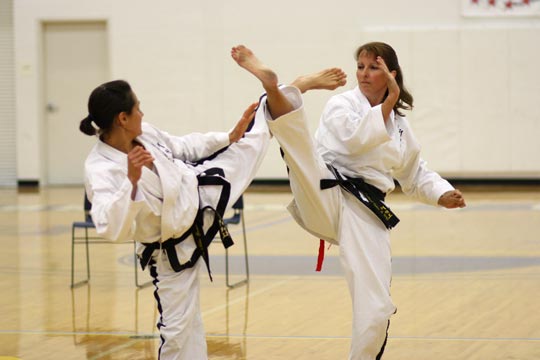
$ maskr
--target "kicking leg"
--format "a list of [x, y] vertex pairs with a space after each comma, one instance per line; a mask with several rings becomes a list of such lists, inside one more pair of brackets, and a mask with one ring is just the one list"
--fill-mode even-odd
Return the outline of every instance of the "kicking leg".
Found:
[[266, 92], [267, 96], [267, 104], [271, 115], [275, 119], [288, 113], [294, 110], [294, 107], [279, 89], [278, 84], [278, 77], [272, 70], [265, 65], [254, 55], [252, 51], [243, 45], [240, 45], [232, 48], [231, 53], [232, 58], [237, 62], [237, 64], [251, 73], [261, 81], [262, 85]]
[[346, 84], [346, 75], [341, 69], [337, 68], [328, 68], [330, 69], [325, 69], [313, 74], [301, 76], [294, 80], [291, 85], [296, 87], [303, 93], [309, 90], [321, 89], [328, 90], [333, 90], [337, 88]]
[[[337, 242], [337, 238], [341, 208], [341, 190], [337, 187], [321, 191], [320, 186], [320, 180], [333, 177], [321, 157], [317, 154], [306, 122], [301, 92], [316, 89], [334, 89], [345, 84], [346, 75], [339, 69], [327, 69], [314, 74], [300, 77], [293, 82], [293, 86], [279, 87], [277, 75], [265, 65], [245, 46], [236, 46], [231, 52], [233, 59], [242, 67], [259, 79], [267, 93], [266, 106], [269, 113], [268, 123], [271, 131], [279, 143], [283, 152], [283, 158], [288, 168], [291, 187], [294, 196], [294, 200], [289, 209], [294, 218], [301, 226], [314, 235], [332, 242]], [[256, 116], [267, 117], [262, 106]]]
[[[283, 94], [279, 91], [277, 75], [254, 55], [252, 51], [243, 45], [235, 46], [231, 51], [231, 55], [238, 65], [247, 70], [260, 80], [267, 94], [267, 100], [271, 115], [275, 119], [293, 110], [294, 108]], [[340, 68], [328, 68], [315, 73], [301, 76], [294, 80], [291, 85], [296, 87], [300, 90], [302, 94], [310, 90], [322, 89], [325, 90], [333, 90], [346, 84], [346, 74]]]

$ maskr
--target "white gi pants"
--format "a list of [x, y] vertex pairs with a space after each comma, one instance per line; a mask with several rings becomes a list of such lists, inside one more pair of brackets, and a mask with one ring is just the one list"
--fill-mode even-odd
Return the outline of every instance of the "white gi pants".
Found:
[[[199, 271], [205, 268], [203, 258], [199, 259], [194, 267], [185, 269], [178, 273], [173, 270], [164, 251], [156, 251], [153, 255], [149, 271], [154, 279], [155, 290], [154, 294], [160, 314], [157, 324], [160, 334], [161, 342], [159, 352], [159, 360], [204, 360], [208, 359], [204, 328], [201, 316], [199, 300], [200, 293], [199, 282]], [[213, 158], [193, 168], [198, 175], [210, 168], [218, 167], [222, 169], [231, 186], [231, 191], [228, 204], [230, 207], [239, 198], [250, 184], [266, 152], [269, 143], [270, 135], [264, 116], [260, 117], [240, 141], [231, 145], [223, 152]], [[221, 186], [201, 186], [199, 190], [201, 207], [209, 205], [215, 208], [221, 194]], [[214, 218], [213, 212], [206, 212], [204, 218], [204, 230], [207, 231]], [[191, 240], [191, 236], [184, 241]]]
[[379, 219], [364, 205], [353, 196], [338, 187], [320, 190], [320, 180], [334, 178], [322, 159], [316, 152], [306, 122], [301, 95], [297, 88], [287, 87], [281, 89], [296, 110], [272, 121], [268, 113], [266, 116], [270, 129], [284, 151], [284, 159], [289, 169], [289, 176], [294, 199], [289, 208], [296, 221], [306, 230], [318, 237], [340, 245], [340, 258], [352, 299], [353, 315], [352, 338], [349, 360], [375, 360], [381, 351], [386, 338], [389, 319], [396, 309], [391, 300], [390, 293], [391, 269], [391, 256], [389, 232]]

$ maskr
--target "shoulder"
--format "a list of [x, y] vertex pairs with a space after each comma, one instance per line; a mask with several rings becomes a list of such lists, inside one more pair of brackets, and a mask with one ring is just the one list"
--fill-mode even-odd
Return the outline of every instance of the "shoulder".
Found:
[[121, 169], [126, 168], [126, 155], [111, 147], [100, 140], [92, 148], [85, 161], [85, 173], [96, 173], [114, 171], [117, 169]]
[[91, 186], [91, 188], [96, 189], [114, 187], [118, 187], [126, 175], [126, 169], [117, 163], [100, 154], [96, 153], [88, 157], [85, 163], [85, 182]]
[[326, 111], [333, 111], [337, 109], [344, 108], [350, 108], [354, 106], [356, 102], [353, 89], [347, 91], [333, 95], [327, 102], [325, 108]]
[[142, 131], [142, 135], [139, 136], [144, 140], [148, 141], [153, 142], [159, 141], [163, 136], [163, 132], [155, 126], [149, 123], [145, 122], [144, 121], [141, 125]]
[[85, 170], [87, 173], [100, 172], [117, 166], [117, 159], [118, 155], [105, 144], [100, 141], [94, 145], [87, 157], [85, 161]]
[[366, 113], [370, 108], [369, 104], [358, 88], [357, 85], [356, 87], [336, 95], [332, 96], [325, 106], [324, 113], [325, 117], [341, 116], [345, 114], [356, 114], [361, 115]]
[[356, 88], [354, 88], [334, 95], [330, 98], [329, 102], [349, 102], [354, 101], [357, 97], [356, 91], [355, 93]]
[[400, 135], [400, 139], [404, 140], [407, 145], [411, 151], [416, 151], [416, 152], [420, 151], [420, 145], [407, 118], [404, 116], [400, 116], [396, 114], [395, 117], [395, 123], [398, 129]]
[[358, 108], [362, 106], [364, 97], [359, 90], [358, 87], [354, 88], [335, 95], [330, 98], [327, 104], [330, 107], [334, 106], [343, 107]]
[[410, 123], [407, 118], [406, 116], [401, 116], [397, 114], [394, 111], [394, 117], [395, 121], [399, 128], [409, 130], [410, 132], [411, 128]]
[[157, 135], [158, 132], [159, 134], [159, 129], [153, 125], [147, 122], [142, 122], [141, 126], [143, 135]]

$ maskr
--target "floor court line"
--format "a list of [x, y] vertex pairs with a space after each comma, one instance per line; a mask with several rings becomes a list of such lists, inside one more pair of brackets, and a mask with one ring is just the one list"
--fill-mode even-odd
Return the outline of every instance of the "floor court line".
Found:
[[[251, 299], [259, 295], [267, 292], [275, 288], [283, 285], [298, 278], [297, 276], [294, 276], [272, 284], [272, 285], [267, 286], [254, 292], [249, 292], [248, 299]], [[221, 310], [234, 304], [242, 302], [245, 302], [246, 298], [244, 296], [240, 296], [234, 300], [227, 303], [216, 306], [210, 309], [206, 310], [202, 312], [202, 316], [206, 316]]]
[[[493, 210], [516, 211], [540, 211], [540, 203], [532, 201], [530, 202], [509, 202], [488, 200], [481, 202], [477, 201], [460, 210], [465, 211], [489, 211]], [[76, 204], [56, 205], [41, 205], [0, 205], [0, 212], [63, 212], [82, 211], [81, 206]], [[387, 204], [395, 210], [406, 211], [444, 211], [444, 209], [421, 203], [415, 202], [411, 202], [403, 203], [399, 202], [393, 203], [389, 200]], [[267, 203], [265, 204], [245, 205], [244, 210], [250, 212], [258, 212], [262, 211], [269, 212], [288, 212], [286, 209], [287, 205]]]
[[[107, 336], [126, 337], [144, 340], [159, 338], [159, 334], [139, 334], [135, 335], [131, 333], [113, 332], [80, 332], [58, 331], [20, 330], [0, 330], [0, 334], [7, 335], [30, 335], [53, 336], [71, 336], [75, 335], [98, 336]], [[513, 342], [517, 341], [534, 342], [540, 342], [540, 338], [527, 338], [519, 337], [515, 338], [507, 337], [498, 338], [492, 337], [442, 337], [420, 336], [409, 336], [389, 335], [389, 339], [396, 340], [433, 341], [475, 342], [481, 341], [486, 342]], [[289, 336], [258, 334], [229, 334], [207, 333], [205, 337], [214, 338], [221, 338], [225, 337], [230, 338], [265, 339], [302, 340], [350, 340], [350, 336], [317, 336], [313, 335], [309, 336], [305, 335]]]
[[124, 344], [118, 345], [104, 351], [100, 351], [99, 353], [94, 356], [86, 358], [88, 359], [86, 360], [97, 360], [113, 354], [118, 352], [124, 349], [127, 349], [133, 346], [133, 344], [137, 342], [137, 340], [132, 340]]

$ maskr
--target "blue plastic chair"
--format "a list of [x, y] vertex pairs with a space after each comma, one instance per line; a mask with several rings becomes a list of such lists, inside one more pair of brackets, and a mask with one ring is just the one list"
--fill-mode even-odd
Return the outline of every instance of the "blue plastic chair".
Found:
[[[72, 288], [89, 282], [90, 278], [89, 244], [89, 240], [98, 240], [91, 242], [98, 243], [110, 243], [99, 236], [89, 236], [89, 230], [95, 229], [95, 225], [90, 214], [91, 204], [85, 192], [84, 201], [84, 211], [85, 217], [84, 221], [77, 221], [72, 223], [72, 238], [71, 269], [71, 286]], [[75, 253], [75, 244], [85, 244], [86, 262], [86, 278], [77, 282], [74, 279]], [[140, 284], [138, 278], [138, 260], [135, 251], [135, 243], [133, 240], [134, 252], [134, 263], [135, 283], [136, 287], [141, 288], [151, 284], [151, 281]], [[83, 235], [78, 235], [77, 229], [81, 229], [84, 230]]]

